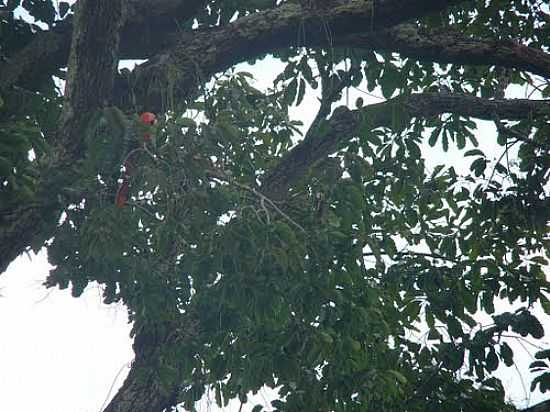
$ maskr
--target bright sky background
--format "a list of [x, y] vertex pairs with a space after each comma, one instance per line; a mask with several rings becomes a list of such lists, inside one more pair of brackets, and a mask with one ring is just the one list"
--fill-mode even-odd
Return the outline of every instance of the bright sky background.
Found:
[[[0, 334], [0, 411], [39, 412], [100, 412], [105, 400], [113, 396], [127, 374], [129, 363], [133, 360], [126, 310], [121, 304], [102, 305], [98, 287], [90, 286], [78, 300], [70, 296], [70, 290], [46, 289], [42, 286], [49, 269], [45, 252], [35, 255], [21, 255], [0, 277], [0, 321], [2, 326]], [[498, 370], [510, 398], [519, 408], [532, 405], [550, 397], [537, 392], [529, 394], [530, 377], [527, 366], [532, 360], [529, 354], [536, 352], [536, 348], [511, 342], [514, 348], [517, 370], [513, 367]], [[282, 66], [272, 60], [255, 65], [254, 70], [244, 66], [242, 68], [255, 74], [260, 79], [256, 87], [263, 88], [268, 87], [272, 79]], [[482, 149], [498, 158], [502, 149], [497, 146], [494, 127], [483, 121], [477, 134]], [[443, 161], [467, 169], [460, 152], [452, 149], [446, 154], [437, 148], [426, 151], [432, 166]], [[310, 93], [300, 108], [293, 111], [293, 116], [308, 122], [313, 116], [317, 107], [316, 97]], [[353, 90], [348, 97], [352, 106], [357, 96], [362, 96], [366, 104], [378, 101]], [[250, 403], [250, 409], [258, 402], [269, 406], [267, 390]], [[218, 410], [213, 401], [201, 403], [199, 410]], [[516, 88], [512, 97], [523, 97], [524, 91]], [[226, 411], [237, 411], [240, 405], [234, 402]], [[550, 348], [546, 338], [536, 344]], [[546, 316], [545, 329], [550, 334], [550, 322]], [[510, 310], [504, 303], [501, 308]], [[543, 316], [538, 309], [536, 315]]]

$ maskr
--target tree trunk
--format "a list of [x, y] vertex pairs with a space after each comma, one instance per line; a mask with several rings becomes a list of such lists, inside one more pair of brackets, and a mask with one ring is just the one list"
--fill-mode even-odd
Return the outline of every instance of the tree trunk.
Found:
[[10, 263], [30, 245], [39, 248], [45, 240], [51, 237], [63, 206], [57, 198], [59, 188], [70, 185], [74, 164], [83, 154], [84, 129], [90, 114], [110, 104], [113, 94], [113, 86], [118, 64], [118, 52], [120, 40], [120, 31], [126, 17], [126, 0], [80, 0], [76, 11], [71, 49], [68, 66], [68, 75], [63, 109], [58, 130], [52, 140], [52, 155], [41, 173], [36, 200], [32, 205], [26, 204], [20, 205], [12, 210], [0, 210], [0, 273], [4, 271]]
[[162, 381], [160, 376], [162, 353], [175, 346], [178, 340], [177, 329], [166, 324], [161, 327], [150, 326], [146, 329], [142, 328], [135, 336], [133, 348], [135, 353], [135, 358], [128, 376], [115, 396], [103, 412], [160, 412], [175, 405], [177, 401], [177, 397], [181, 383], [181, 370], [176, 371], [172, 379], [168, 381]]

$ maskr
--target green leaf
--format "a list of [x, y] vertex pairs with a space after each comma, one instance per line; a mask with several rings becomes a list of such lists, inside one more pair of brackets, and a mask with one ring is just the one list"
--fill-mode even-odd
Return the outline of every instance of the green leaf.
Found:
[[298, 93], [296, 101], [296, 105], [300, 105], [305, 95], [306, 89], [306, 81], [305, 83], [304, 79], [300, 79]]
[[461, 323], [454, 317], [449, 317], [447, 320], [448, 331], [451, 336], [456, 337], [462, 337], [464, 334]]
[[532, 262], [545, 266], [548, 265], [548, 261], [545, 257], [541, 256], [536, 256], [531, 258]]
[[28, 10], [31, 15], [36, 19], [44, 22], [50, 25], [54, 22], [56, 12], [52, 2], [48, 0], [23, 0], [21, 4], [24, 8]]
[[449, 148], [449, 137], [450, 135], [448, 129], [444, 129], [443, 135], [442, 138], [442, 148], [444, 152], [447, 152]]
[[548, 364], [544, 361], [542, 361], [538, 360], [540, 361], [535, 361], [531, 363], [530, 362], [529, 368], [535, 370], [533, 371], [538, 371], [549, 368], [548, 367]]
[[506, 366], [510, 367], [514, 364], [513, 357], [513, 352], [512, 350], [506, 342], [503, 342], [500, 347], [500, 355]]
[[465, 152], [464, 154], [465, 158], [467, 156], [480, 156], [484, 157], [485, 155], [481, 150], [477, 149], [472, 149]]
[[499, 361], [494, 349], [494, 348], [491, 347], [488, 354], [486, 358], [486, 364], [488, 371], [495, 371], [498, 367]]
[[349, 193], [349, 198], [352, 205], [354, 207], [358, 210], [362, 210], [364, 206], [364, 197], [363, 192], [361, 189], [354, 185], [350, 185], [348, 189]]
[[545, 314], [549, 315], [550, 313], [550, 301], [542, 292], [539, 296], [540, 302]]
[[543, 393], [549, 390], [550, 390], [550, 373], [546, 372], [545, 373], [538, 376], [533, 379], [531, 386], [531, 392], [535, 390], [537, 385], [539, 385], [539, 391]]
[[285, 244], [287, 246], [291, 246], [297, 242], [297, 239], [295, 234], [291, 227], [285, 222], [280, 221], [275, 223], [276, 232], [280, 238]]
[[459, 132], [456, 135], [457, 141], [457, 145], [458, 149], [463, 150], [466, 145], [466, 141], [465, 136], [463, 133]]
[[428, 144], [432, 147], [434, 147], [436, 143], [441, 132], [441, 128], [440, 127], [436, 127], [430, 134], [430, 138], [429, 136]]

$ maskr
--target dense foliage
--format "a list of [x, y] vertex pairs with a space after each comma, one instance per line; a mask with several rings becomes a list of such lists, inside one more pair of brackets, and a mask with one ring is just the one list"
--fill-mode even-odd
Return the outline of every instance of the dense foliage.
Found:
[[[273, 52], [286, 65], [269, 91], [256, 89], [251, 75], [241, 71], [219, 72], [209, 84], [197, 64], [196, 76], [204, 85], [186, 101], [173, 102], [171, 86], [165, 84], [166, 110], [156, 126], [144, 127], [131, 108], [110, 107], [90, 113], [82, 133], [85, 152], [72, 166], [36, 183], [55, 151], [55, 122], [61, 107], [51, 75], [63, 76], [62, 70], [1, 92], [0, 133], [1, 210], [6, 217], [20, 203], [44, 203], [56, 216], [45, 223], [33, 247], [47, 246], [53, 268], [46, 286], [69, 288], [78, 297], [92, 281], [103, 286], [105, 302], [123, 301], [127, 307], [136, 332], [155, 329], [157, 334], [177, 333], [176, 343], [166, 344], [148, 364], [166, 387], [178, 386], [177, 400], [189, 408], [211, 387], [220, 406], [237, 397], [242, 400], [265, 385], [279, 388], [280, 399], [272, 402], [274, 410], [363, 411], [506, 410], [504, 389], [493, 373], [500, 365], [515, 365], [510, 340], [518, 337], [543, 338], [544, 329], [531, 310], [537, 304], [550, 314], [548, 263], [550, 204], [548, 199], [550, 107], [522, 119], [496, 114], [509, 84], [549, 96], [548, 80], [513, 66], [451, 63], [362, 47], [336, 39], [329, 21], [318, 22], [327, 44], [309, 48], [305, 29], [296, 26], [296, 45]], [[550, 43], [550, 16], [539, 0], [461, 2], [445, 10], [409, 21], [413, 35], [444, 33], [492, 40], [511, 39], [547, 53]], [[426, 92], [440, 98], [476, 96], [493, 101], [499, 153], [486, 153], [478, 148], [475, 113], [427, 111], [425, 117], [410, 112], [406, 98]], [[8, 60], [29, 43], [37, 30], [54, 31], [63, 24], [68, 4], [45, 1], [22, 1], [31, 16], [49, 26], [43, 30], [9, 14], [20, 2], [8, 1], [1, 22], [0, 56]], [[333, 121], [340, 110], [351, 114], [356, 124], [328, 155], [311, 163], [282, 195], [268, 185], [275, 169], [304, 141], [316, 148], [338, 126]], [[243, 16], [283, 5], [261, 0], [209, 1], [180, 30], [229, 25]], [[470, 166], [467, 172], [457, 170], [444, 158], [435, 169], [425, 165], [429, 145], [446, 152], [455, 145]], [[319, 113], [306, 131], [289, 114], [289, 107], [302, 105], [307, 93], [320, 96]], [[134, 152], [129, 201], [122, 209], [112, 201], [120, 181], [121, 164]], [[357, 99], [347, 108], [333, 108], [356, 88], [398, 103], [381, 109]], [[532, 390], [550, 390], [549, 351], [538, 352]], [[508, 311], [495, 311], [495, 304], [503, 300], [515, 305]], [[313, 13], [325, 6], [314, 1], [300, 5]], [[479, 323], [479, 314], [491, 317], [491, 324]], [[144, 132], [154, 137], [143, 144]]]

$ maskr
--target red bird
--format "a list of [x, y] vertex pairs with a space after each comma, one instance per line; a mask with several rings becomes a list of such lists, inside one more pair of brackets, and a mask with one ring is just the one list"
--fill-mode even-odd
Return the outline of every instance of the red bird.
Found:
[[[144, 124], [149, 125], [153, 125], [156, 123], [157, 119], [155, 114], [150, 112], [144, 112], [139, 116], [139, 120]], [[143, 136], [144, 141], [150, 140], [151, 136], [150, 132], [145, 132]]]
[[144, 112], [139, 116], [139, 120], [143, 123], [146, 124], [151, 124], [151, 125], [156, 123], [156, 116], [154, 113], [148, 112]]
[[[115, 196], [115, 205], [118, 207], [123, 207], [126, 203], [128, 198], [129, 188], [129, 181], [131, 165], [130, 161], [132, 156], [131, 152], [124, 163], [125, 170], [122, 175], [122, 181], [119, 187]], [[156, 123], [157, 119], [155, 114], [150, 112], [143, 112], [139, 117], [139, 121], [144, 124], [149, 125], [153, 125]], [[143, 137], [144, 144], [151, 139], [151, 133], [147, 132], [144, 132]]]

